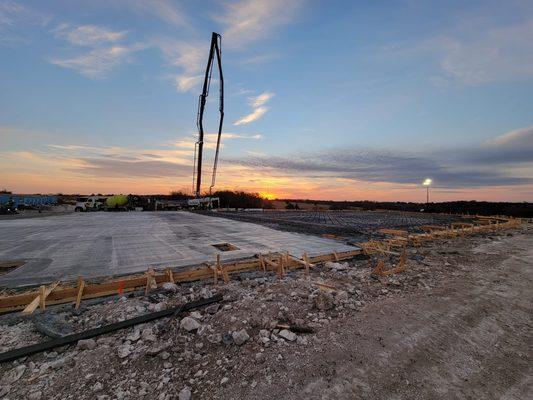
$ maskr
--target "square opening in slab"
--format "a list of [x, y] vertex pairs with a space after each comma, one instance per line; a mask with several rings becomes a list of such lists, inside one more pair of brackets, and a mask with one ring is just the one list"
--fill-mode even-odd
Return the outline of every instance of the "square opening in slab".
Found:
[[238, 248], [230, 243], [225, 242], [223, 243], [213, 244], [212, 246], [218, 249], [218, 250], [226, 252], [226, 251], [230, 251], [239, 250]]
[[25, 261], [21, 260], [13, 260], [15, 261], [10, 261], [0, 262], [0, 275], [3, 275], [13, 271], [18, 268], [25, 264]]

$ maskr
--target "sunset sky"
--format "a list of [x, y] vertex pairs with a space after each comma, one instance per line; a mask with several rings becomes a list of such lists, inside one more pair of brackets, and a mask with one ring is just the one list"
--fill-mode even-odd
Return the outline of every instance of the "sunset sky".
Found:
[[[226, 86], [226, 114], [217, 188], [253, 191], [277, 197], [347, 200], [398, 200], [425, 201], [424, 178], [433, 178], [432, 200], [473, 200], [533, 201], [533, 1], [386, 1], [240, 0], [236, 1], [154, 0], [28, 1], [0, 0], [0, 187], [19, 193], [168, 193], [172, 190], [191, 190], [197, 107], [212, 31], [222, 34], [222, 55]], [[211, 166], [218, 113], [218, 81], [213, 80], [205, 122], [208, 135], [206, 163]]]

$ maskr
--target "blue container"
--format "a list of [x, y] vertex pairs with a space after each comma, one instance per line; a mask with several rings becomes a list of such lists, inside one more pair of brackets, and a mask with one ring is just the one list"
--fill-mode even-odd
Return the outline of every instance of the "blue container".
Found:
[[4, 194], [0, 194], [0, 204], [4, 205], [8, 203], [9, 201], [13, 201], [14, 208], [18, 208], [20, 205], [31, 206], [36, 206], [57, 204], [58, 196], [38, 195], [27, 196]]

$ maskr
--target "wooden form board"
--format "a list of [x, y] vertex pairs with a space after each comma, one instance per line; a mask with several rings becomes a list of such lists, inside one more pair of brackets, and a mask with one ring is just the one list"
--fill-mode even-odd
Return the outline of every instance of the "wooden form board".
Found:
[[[146, 288], [147, 278], [146, 274], [141, 276], [127, 277], [109, 282], [90, 284], [84, 282], [81, 297], [79, 286], [65, 286], [57, 287], [46, 297], [46, 305], [62, 304], [71, 302], [77, 304], [82, 300], [125, 293]], [[38, 302], [39, 294], [38, 290], [9, 296], [0, 297], [0, 313], [14, 311], [22, 309], [37, 298]], [[210, 265], [181, 272], [172, 272], [173, 283], [187, 282], [200, 280], [213, 279], [213, 271]], [[220, 265], [226, 274], [235, 274], [261, 268], [259, 258], [250, 260]], [[162, 272], [150, 274], [150, 278], [158, 285], [169, 281], [168, 269]], [[310, 264], [335, 260], [335, 255], [327, 254], [312, 257], [308, 257]], [[362, 253], [360, 249], [352, 251], [336, 253], [338, 259], [348, 259]], [[305, 268], [305, 264], [289, 256], [286, 266], [292, 268]], [[268, 263], [272, 263], [271, 259], [264, 259]]]
[[379, 229], [378, 232], [385, 234], [389, 234], [399, 236], [408, 236], [409, 234], [409, 232], [405, 230], [393, 229], [383, 228], [385, 229]]
[[[280, 258], [284, 258], [284, 267], [288, 269], [295, 268], [306, 268], [306, 264], [310, 265], [330, 261], [336, 261], [348, 259], [360, 254], [374, 254], [378, 253], [399, 254], [391, 250], [391, 246], [408, 244], [417, 245], [426, 240], [433, 240], [443, 237], [451, 237], [456, 236], [460, 233], [467, 234], [514, 227], [521, 223], [521, 219], [507, 219], [506, 221], [495, 224], [468, 224], [468, 233], [461, 228], [448, 228], [428, 233], [411, 234], [407, 238], [400, 236], [382, 241], [372, 240], [361, 244], [362, 250], [357, 250], [306, 257], [301, 259], [280, 254], [263, 255], [263, 263], [269, 265], [273, 264], [277, 266]], [[80, 291], [80, 285], [64, 286], [56, 286], [44, 296], [46, 305], [62, 304], [72, 302], [79, 306], [81, 300], [125, 293], [146, 288], [147, 278], [146, 274], [142, 275], [125, 277], [108, 282], [90, 284], [85, 281]], [[170, 269], [150, 274], [150, 283], [157, 285], [171, 281], [175, 283], [214, 279], [212, 265], [206, 265], [185, 271], [177, 272]], [[37, 301], [37, 307], [40, 303], [40, 290], [0, 297], [0, 313], [9, 312], [23, 309]], [[255, 259], [220, 265], [221, 269], [226, 275], [261, 269], [263, 264], [259, 256], [258, 257]], [[272, 257], [277, 260], [273, 261]]]

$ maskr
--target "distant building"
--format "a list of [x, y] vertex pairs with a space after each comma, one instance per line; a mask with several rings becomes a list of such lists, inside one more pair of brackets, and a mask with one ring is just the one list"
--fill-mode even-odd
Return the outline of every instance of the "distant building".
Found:
[[50, 205], [57, 204], [58, 200], [58, 196], [54, 195], [22, 195], [4, 194], [0, 194], [0, 205], [3, 205], [12, 202], [14, 208], [18, 208], [22, 205], [23, 206], [33, 206]]

